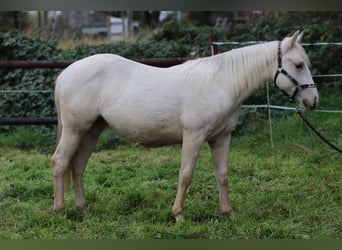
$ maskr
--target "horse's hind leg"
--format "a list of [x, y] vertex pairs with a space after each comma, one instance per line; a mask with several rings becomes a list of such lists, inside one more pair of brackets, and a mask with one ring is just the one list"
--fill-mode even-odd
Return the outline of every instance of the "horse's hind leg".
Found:
[[230, 135], [224, 136], [217, 139], [209, 142], [210, 147], [215, 167], [215, 175], [219, 191], [220, 207], [223, 214], [226, 215], [232, 219], [234, 218], [232, 208], [231, 208], [228, 196], [228, 154], [230, 142]]
[[107, 124], [101, 116], [94, 124], [90, 130], [83, 136], [79, 146], [72, 160], [72, 174], [74, 186], [75, 200], [75, 205], [77, 209], [85, 211], [86, 202], [85, 200], [83, 178], [83, 174], [89, 158], [95, 147], [99, 136], [103, 130], [103, 129], [107, 127]]
[[79, 131], [75, 131], [75, 130], [67, 127], [63, 127], [62, 134], [59, 142], [54, 154], [52, 158], [53, 170], [54, 195], [54, 210], [58, 212], [65, 208], [64, 197], [64, 174], [70, 165], [73, 156], [77, 149], [81, 139], [83, 135]]

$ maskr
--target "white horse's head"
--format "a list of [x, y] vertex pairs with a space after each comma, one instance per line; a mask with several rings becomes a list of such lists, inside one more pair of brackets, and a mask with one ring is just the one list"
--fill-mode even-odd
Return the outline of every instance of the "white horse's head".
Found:
[[318, 93], [309, 68], [310, 64], [309, 60], [301, 44], [303, 33], [297, 30], [292, 37], [288, 37], [278, 44], [278, 68], [274, 78], [274, 82], [276, 86], [290, 97], [290, 101], [298, 103], [300, 108], [311, 110], [315, 109], [318, 103]]

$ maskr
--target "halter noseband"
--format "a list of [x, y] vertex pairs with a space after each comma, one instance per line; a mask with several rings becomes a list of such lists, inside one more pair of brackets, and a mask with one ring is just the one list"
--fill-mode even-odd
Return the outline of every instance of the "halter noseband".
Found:
[[277, 78], [280, 73], [281, 73], [287, 77], [295, 86], [296, 88], [292, 96], [288, 95], [285, 91], [283, 91], [286, 95], [290, 96], [290, 102], [292, 102], [292, 104], [295, 100], [295, 97], [298, 93], [300, 91], [307, 88], [316, 88], [316, 84], [315, 83], [309, 84], [299, 84], [299, 82], [290, 75], [288, 73], [285, 69], [282, 68], [282, 62], [281, 41], [279, 41], [278, 44], [278, 68], [275, 74], [274, 79], [274, 83], [275, 87], [279, 89], [279, 88], [276, 83]]

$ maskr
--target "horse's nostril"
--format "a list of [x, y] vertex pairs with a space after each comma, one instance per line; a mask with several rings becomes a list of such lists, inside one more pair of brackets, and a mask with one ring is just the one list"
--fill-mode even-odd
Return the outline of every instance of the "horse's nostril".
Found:
[[318, 98], [316, 95], [314, 98], [313, 105], [313, 109], [317, 106], [317, 102]]
[[314, 110], [316, 108], [317, 102], [317, 98], [313, 99], [313, 100], [311, 103], [308, 99], [304, 99], [303, 101], [303, 104], [306, 110]]

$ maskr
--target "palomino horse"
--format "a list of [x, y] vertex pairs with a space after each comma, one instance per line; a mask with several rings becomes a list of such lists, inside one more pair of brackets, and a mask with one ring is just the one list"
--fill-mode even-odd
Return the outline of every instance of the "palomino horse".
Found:
[[109, 125], [121, 136], [128, 140], [149, 146], [158, 146], [182, 143], [182, 150], [178, 189], [172, 210], [177, 222], [183, 220], [183, 203], [187, 189], [191, 181], [196, 160], [202, 144], [208, 141], [215, 166], [215, 174], [219, 192], [220, 208], [223, 214], [232, 216], [232, 210], [228, 197], [228, 155], [231, 133], [234, 129], [238, 120], [242, 103], [254, 91], [263, 85], [265, 81], [274, 77], [276, 86], [287, 94], [304, 109], [311, 110], [317, 106], [318, 94], [309, 69], [309, 60], [300, 43], [303, 34], [298, 31], [291, 37], [287, 37], [281, 42], [275, 41], [241, 48], [210, 57], [194, 60], [170, 68], [158, 68], [145, 65], [110, 54], [99, 54], [77, 61], [64, 70], [58, 77], [55, 90], [55, 99], [59, 124], [58, 145], [53, 157], [54, 207], [55, 211], [63, 210], [65, 206], [63, 177], [71, 170], [74, 186], [76, 208], [85, 210], [85, 203], [83, 173], [89, 157], [94, 149], [101, 131]]

